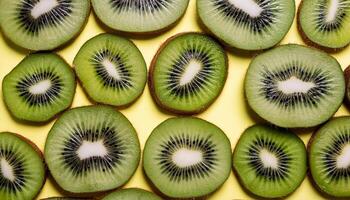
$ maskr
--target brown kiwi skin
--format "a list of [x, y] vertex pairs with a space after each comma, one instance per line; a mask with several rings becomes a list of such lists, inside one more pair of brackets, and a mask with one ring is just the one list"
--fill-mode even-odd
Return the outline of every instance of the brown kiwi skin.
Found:
[[349, 66], [344, 70], [344, 74], [346, 86], [346, 92], [344, 102], [347, 106], [348, 107], [350, 107], [350, 84], [349, 86], [350, 80], [349, 82], [350, 78], [350, 66]]
[[16, 137], [23, 141], [24, 142], [30, 145], [39, 156], [41, 159], [43, 163], [44, 169], [44, 179], [40, 189], [38, 191], [35, 196], [36, 198], [44, 186], [46, 182], [47, 172], [47, 166], [45, 162], [44, 156], [42, 152], [36, 144], [27, 138], [21, 135], [16, 133], [10, 132], [6, 131], [8, 132], [0, 132], [0, 135], [6, 133], [11, 134]]
[[[73, 69], [72, 68], [64, 58], [58, 54], [54, 53], [51, 53], [61, 58], [67, 65], [68, 66], [70, 66], [69, 69], [72, 73], [74, 77], [74, 91], [73, 98], [69, 105], [64, 108], [62, 108], [62, 110], [51, 117], [44, 121], [33, 121], [20, 118], [18, 118], [12, 114], [12, 113], [6, 103], [4, 103], [6, 108], [7, 108], [8, 113], [10, 113], [11, 117], [17, 122], [30, 125], [44, 125], [50, 122], [58, 116], [65, 112], [67, 110], [72, 106], [75, 96], [77, 84], [77, 77]], [[31, 56], [29, 55], [36, 54], [45, 53], [49, 54], [49, 52], [39, 52], [35, 53], [36, 52], [29, 54], [25, 57]], [[24, 59], [21, 61], [15, 66], [17, 66], [22, 63]], [[14, 69], [13, 70], [12, 69], [8, 74], [12, 72]], [[2, 86], [3, 87], [4, 87], [3, 83]], [[5, 78], [7, 76], [6, 74]], [[4, 96], [4, 94], [2, 95]], [[4, 97], [2, 98], [4, 99]]]
[[343, 50], [350, 44], [345, 45], [344, 47], [336, 48], [332, 48], [323, 46], [314, 42], [307, 37], [303, 30], [301, 26], [300, 19], [300, 12], [303, 5], [303, 2], [306, 0], [302, 0], [299, 5], [297, 13], [297, 28], [303, 41], [306, 45], [311, 46], [315, 48], [320, 49], [328, 53], [335, 53]]
[[[224, 89], [224, 85], [218, 93], [219, 94], [206, 105], [205, 106], [194, 111], [183, 111], [174, 109], [167, 106], [163, 104], [162, 103], [157, 96], [155, 92], [155, 88], [153, 79], [154, 69], [159, 55], [166, 46], [172, 41], [178, 37], [188, 34], [198, 34], [203, 35], [208, 37], [214, 41], [217, 42], [217, 40], [206, 34], [198, 32], [184, 32], [182, 33], [176, 34], [167, 39], [160, 47], [153, 58], [150, 65], [149, 70], [148, 82], [150, 93], [153, 99], [156, 103], [161, 109], [163, 111], [177, 114], [182, 115], [194, 115], [203, 112], [209, 108], [211, 104], [213, 104], [220, 95]], [[228, 75], [228, 57], [226, 53], [224, 53], [225, 61], [225, 67], [227, 72], [225, 77], [224, 80], [226, 82]], [[218, 45], [220, 45], [219, 42]]]

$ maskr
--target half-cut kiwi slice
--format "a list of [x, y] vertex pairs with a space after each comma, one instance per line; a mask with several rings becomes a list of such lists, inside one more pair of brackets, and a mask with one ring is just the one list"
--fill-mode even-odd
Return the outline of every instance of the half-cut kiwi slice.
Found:
[[275, 198], [287, 196], [296, 190], [304, 179], [307, 171], [307, 155], [305, 146], [301, 139], [289, 131], [270, 127], [263, 125], [254, 125], [246, 130], [241, 136], [235, 149], [233, 156], [233, 166], [243, 186], [252, 193], [261, 197], [270, 198]]
[[51, 53], [40, 53], [29, 55], [16, 66], [3, 80], [2, 87], [4, 100], [9, 110], [13, 116], [19, 119], [28, 121], [39, 122], [47, 121], [70, 106], [73, 100], [76, 86], [75, 77], [73, 71], [67, 63], [62, 58], [55, 54]]
[[121, 37], [109, 34], [101, 34], [87, 41], [80, 50], [75, 58], [73, 63], [76, 73], [88, 95], [96, 102], [117, 106], [125, 106], [135, 101], [143, 92], [147, 79], [147, 69], [146, 64], [142, 55], [138, 48], [129, 40]]
[[300, 27], [302, 34], [309, 40], [317, 45], [329, 48], [340, 48], [344, 47], [350, 43], [350, 35], [348, 30], [350, 29], [350, 1], [346, 0], [309, 0], [301, 2], [299, 9], [298, 16], [298, 23]]
[[335, 197], [350, 197], [350, 121], [350, 117], [340, 117], [331, 120], [323, 126], [314, 134], [309, 143], [309, 161], [312, 177], [319, 189], [323, 192]]
[[131, 188], [127, 189], [124, 189], [116, 191], [108, 195], [101, 200], [162, 200], [161, 198], [154, 194], [148, 191], [142, 189], [136, 188]]
[[295, 4], [294, 0], [197, 0], [197, 8], [199, 16], [204, 25], [215, 35], [229, 45], [240, 49], [249, 50], [256, 50], [265, 49], [273, 46], [280, 42], [290, 29], [295, 15]]
[[62, 45], [70, 40], [80, 32], [87, 19], [90, 12], [90, 0], [2, 0], [0, 3], [0, 25], [4, 34], [14, 43], [24, 48], [34, 50], [50, 50]]
[[189, 0], [120, 0], [92, 0], [93, 9], [96, 14], [101, 21], [108, 26], [113, 29], [128, 32], [140, 33], [147, 32], [156, 32], [164, 29], [168, 27], [178, 21], [185, 12], [189, 2]]
[[220, 45], [213, 39], [203, 34], [195, 33], [183, 33], [172, 37], [165, 42], [159, 50], [153, 60], [151, 65], [149, 79], [150, 89], [154, 99], [164, 109], [174, 112], [184, 114], [192, 114], [201, 112], [211, 105], [220, 94], [225, 84], [228, 71], [227, 55]]
[[177, 198], [189, 198], [198, 197], [210, 194], [221, 186], [225, 182], [229, 175], [231, 170], [231, 149], [230, 142], [222, 130], [216, 126], [206, 121], [196, 118], [187, 117], [183, 118], [172, 118], [165, 121], [155, 128], [148, 139], [145, 145], [143, 157], [143, 166], [146, 174], [151, 181], [161, 192], [170, 197]]
[[245, 83], [245, 92], [249, 104], [258, 115], [270, 122], [281, 127], [312, 127], [320, 124], [326, 121], [333, 116], [343, 102], [345, 91], [345, 83], [342, 69], [336, 59], [323, 52], [303, 46], [290, 44], [281, 46], [261, 54], [252, 60], [246, 74]]
[[0, 199], [5, 200], [34, 199], [39, 192], [43, 185], [45, 180], [45, 168], [42, 155], [39, 149], [33, 143], [21, 136], [7, 132], [1, 132], [0, 135]]
[[48, 135], [45, 146], [45, 159], [49, 169], [53, 177], [59, 185], [65, 190], [74, 193], [91, 193], [109, 190], [116, 188], [126, 183], [134, 173], [139, 163], [140, 155], [140, 147], [136, 132], [132, 125], [124, 115], [117, 111], [107, 106], [90, 106], [72, 109], [66, 112], [56, 121]]

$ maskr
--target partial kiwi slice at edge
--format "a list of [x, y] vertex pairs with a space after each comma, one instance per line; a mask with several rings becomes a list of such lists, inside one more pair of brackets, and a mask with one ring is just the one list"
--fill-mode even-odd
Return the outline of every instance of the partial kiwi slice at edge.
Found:
[[161, 200], [163, 199], [158, 196], [157, 195], [145, 190], [137, 188], [128, 188], [126, 189], [118, 190], [109, 194], [102, 199], [103, 200], [128, 200], [126, 199], [135, 200]]
[[83, 107], [75, 108], [66, 112], [55, 122], [48, 135], [45, 145], [45, 159], [49, 169], [53, 177], [60, 187], [69, 192], [74, 193], [91, 193], [104, 191], [114, 189], [126, 183], [134, 173], [139, 164], [140, 154], [140, 146], [136, 132], [132, 125], [124, 115], [108, 106], [89, 106]]
[[143, 154], [143, 167], [147, 176], [157, 189], [167, 196], [174, 198], [193, 198], [207, 195], [215, 191], [225, 182], [229, 175], [231, 170], [231, 148], [230, 141], [222, 130], [213, 124], [201, 119], [189, 117], [171, 118], [163, 122], [153, 130], [146, 142]]
[[254, 125], [243, 132], [235, 148], [233, 156], [233, 167], [239, 178], [243, 186], [252, 193], [258, 196], [268, 198], [273, 198], [284, 197], [290, 194], [296, 190], [304, 179], [306, 175], [307, 167], [307, 154], [305, 146], [301, 139], [288, 130], [274, 128], [264, 125]]
[[214, 40], [210, 37], [206, 35], [198, 33], [181, 33], [170, 38], [163, 44], [156, 54], [152, 61], [149, 73], [149, 86], [153, 97], [157, 104], [162, 108], [169, 111], [181, 114], [193, 114], [202, 112], [212, 104], [220, 94], [225, 84], [228, 72], [228, 66], [227, 55], [221, 46]]
[[319, 190], [329, 195], [336, 197], [350, 197], [350, 121], [350, 117], [338, 117], [329, 121], [318, 130], [314, 134], [310, 140], [309, 145], [309, 161], [311, 174], [316, 185]]
[[62, 111], [68, 108], [71, 104], [75, 93], [76, 85], [74, 72], [68, 64], [59, 56], [53, 53], [38, 53], [34, 54], [31, 54], [26, 57], [8, 74], [4, 77], [2, 84], [3, 98], [6, 105], [11, 114], [16, 118], [22, 120], [34, 122], [46, 122]]
[[81, 48], [75, 58], [73, 64], [77, 75], [89, 97], [96, 102], [116, 106], [125, 106], [130, 104], [136, 100], [143, 92], [147, 79], [147, 66], [141, 53], [134, 43], [127, 39], [114, 35], [105, 33], [94, 37], [85, 43]]
[[34, 199], [42, 188], [45, 180], [45, 169], [43, 157], [37, 146], [22, 136], [8, 132], [1, 132], [0, 135], [0, 199], [12, 200], [25, 199]]

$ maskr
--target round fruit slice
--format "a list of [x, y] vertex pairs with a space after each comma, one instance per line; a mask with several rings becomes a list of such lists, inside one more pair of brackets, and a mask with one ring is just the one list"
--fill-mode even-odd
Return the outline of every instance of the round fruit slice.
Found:
[[197, 11], [201, 20], [206, 27], [215, 35], [229, 45], [240, 49], [249, 50], [256, 50], [265, 49], [273, 46], [282, 40], [289, 30], [293, 21], [295, 13], [295, 4], [294, 0], [197, 0]]
[[87, 106], [73, 109], [64, 113], [55, 123], [48, 135], [45, 146], [45, 159], [52, 175], [56, 181], [64, 190], [75, 193], [90, 193], [109, 190], [116, 188], [126, 183], [134, 173], [139, 163], [140, 155], [140, 147], [136, 132], [132, 125], [121, 113], [106, 106]]
[[90, 4], [89, 0], [2, 0], [0, 3], [0, 25], [4, 34], [14, 43], [24, 48], [34, 50], [50, 50], [62, 45], [70, 40], [80, 32], [90, 12]]
[[268, 198], [273, 198], [284, 197], [290, 194], [297, 189], [302, 182], [306, 175], [307, 165], [307, 153], [303, 142], [294, 134], [286, 130], [277, 129], [262, 125], [256, 125], [247, 129], [241, 136], [235, 149], [233, 156], [233, 166], [243, 186], [249, 191], [258, 196]]
[[309, 143], [309, 160], [312, 177], [320, 190], [332, 196], [339, 197], [350, 197], [350, 121], [350, 117], [339, 117], [330, 121], [320, 128], [313, 136]]
[[177, 198], [190, 198], [203, 196], [211, 193], [217, 189], [225, 182], [229, 175], [231, 170], [231, 149], [230, 142], [222, 130], [216, 126], [206, 121], [196, 118], [187, 117], [185, 118], [172, 118], [167, 120], [154, 129], [147, 141], [145, 145], [143, 157], [143, 166], [146, 174], [152, 182], [161, 192], [170, 197]]
[[91, 39], [83, 45], [74, 60], [74, 64], [76, 73], [87, 93], [93, 100], [100, 103], [118, 106], [124, 106], [129, 104], [136, 100], [143, 92], [147, 79], [147, 67], [141, 53], [135, 45], [130, 40], [109, 34], [101, 34]]
[[21, 136], [12, 133], [2, 132], [0, 135], [0, 199], [7, 200], [34, 199], [39, 192], [43, 185], [45, 180], [45, 171], [44, 162], [40, 150], [31, 142]]
[[189, 2], [189, 0], [92, 0], [93, 9], [100, 20], [105, 24], [111, 28], [114, 29], [127, 32], [141, 33], [146, 32], [153, 32], [160, 31], [170, 26], [180, 19], [185, 12]]
[[39, 122], [47, 121], [70, 106], [73, 100], [76, 86], [75, 77], [73, 71], [67, 63], [62, 58], [55, 54], [47, 53], [41, 53], [37, 54], [33, 54], [28, 56], [22, 61], [7, 75], [5, 77], [2, 84], [3, 96], [5, 102], [9, 110], [13, 116], [19, 119], [28, 121]]
[[161, 107], [173, 112], [183, 114], [193, 114], [201, 112], [211, 105], [220, 94], [226, 81], [227, 73], [227, 56], [221, 46], [211, 38], [205, 35], [197, 33], [187, 33], [176, 35], [167, 40], [162, 46], [154, 58], [150, 70], [150, 89], [154, 99]]
[[101, 200], [128, 200], [126, 199], [135, 200], [162, 200], [161, 198], [154, 194], [145, 190], [136, 188], [132, 188], [128, 189], [125, 189], [114, 192], [108, 195]]
[[331, 118], [341, 105], [345, 94], [345, 83], [342, 70], [338, 62], [334, 58], [323, 52], [302, 46], [298, 45], [284, 45], [259, 55], [253, 59], [248, 69], [245, 80], [245, 92], [249, 104], [257, 114], [266, 120], [278, 126], [285, 127], [312, 127], [320, 124]]
[[333, 48], [340, 48], [344, 47], [350, 43], [350, 35], [348, 30], [350, 29], [350, 1], [346, 0], [330, 0], [326, 1], [322, 0], [308, 0], [302, 2], [299, 8], [298, 23], [301, 29], [303, 35], [307, 37], [310, 41], [324, 47]]

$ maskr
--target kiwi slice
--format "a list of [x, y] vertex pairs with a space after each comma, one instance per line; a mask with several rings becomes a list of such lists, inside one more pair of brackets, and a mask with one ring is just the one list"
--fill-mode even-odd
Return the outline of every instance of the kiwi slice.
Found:
[[79, 33], [87, 20], [90, 10], [90, 0], [2, 0], [0, 3], [0, 26], [5, 36], [9, 38], [14, 43], [24, 48], [34, 50], [50, 50], [62, 45], [69, 41]]
[[40, 199], [42, 200], [93, 200], [95, 199], [89, 198], [82, 198], [68, 197], [52, 197], [48, 198]]
[[340, 48], [344, 47], [350, 43], [350, 35], [348, 30], [350, 29], [350, 1], [346, 0], [308, 0], [302, 2], [299, 8], [298, 17], [298, 21], [299, 27], [303, 35], [310, 41], [320, 46], [331, 48]]
[[0, 199], [5, 200], [33, 199], [36, 197], [43, 185], [45, 180], [45, 167], [41, 152], [33, 143], [23, 137], [13, 133], [5, 132], [1, 132], [0, 135]]
[[320, 124], [331, 118], [341, 105], [345, 94], [345, 83], [342, 70], [337, 60], [327, 54], [320, 51], [299, 45], [290, 44], [278, 47], [261, 54], [252, 60], [246, 74], [245, 83], [245, 91], [248, 102], [252, 109], [260, 116], [266, 120], [276, 125], [283, 127], [312, 127]]
[[48, 135], [45, 146], [45, 159], [49, 169], [53, 177], [56, 181], [64, 190], [74, 193], [92, 193], [114, 189], [126, 183], [134, 173], [139, 164], [140, 154], [140, 146], [135, 129], [125, 116], [119, 112], [107, 106], [87, 106], [73, 109], [66, 112], [56, 121]]
[[159, 106], [165, 109], [176, 113], [185, 114], [191, 114], [200, 113], [212, 104], [220, 94], [225, 84], [228, 72], [227, 56], [225, 52], [219, 44], [211, 38], [203, 34], [197, 33], [183, 33], [172, 37], [166, 41], [158, 51], [151, 64], [149, 83], [151, 92], [153, 97]]
[[117, 36], [109, 34], [101, 34], [87, 41], [79, 51], [73, 62], [77, 75], [86, 91], [91, 98], [93, 100], [100, 103], [118, 106], [124, 106], [133, 102], [142, 94], [147, 80], [147, 67], [140, 51], [130, 40]]
[[288, 130], [274, 128], [264, 125], [254, 125], [244, 131], [239, 140], [234, 151], [233, 158], [233, 166], [243, 186], [252, 193], [258, 196], [268, 198], [273, 198], [284, 197], [290, 194], [297, 189], [302, 182], [306, 175], [307, 167], [307, 154], [305, 146], [301, 139]]
[[162, 200], [161, 198], [154, 194], [148, 191], [142, 189], [136, 188], [128, 188], [130, 189], [125, 189], [114, 192], [108, 195], [101, 200]]
[[229, 175], [231, 170], [231, 148], [230, 141], [222, 130], [216, 126], [208, 122], [201, 119], [188, 117], [182, 118], [172, 118], [165, 121], [155, 128], [146, 142], [143, 155], [143, 165], [145, 173], [153, 184], [164, 194], [170, 197], [177, 198], [192, 198], [207, 195], [215, 191], [225, 182]]
[[13, 116], [21, 120], [37, 122], [42, 122], [47, 121], [55, 116], [55, 115], [69, 107], [73, 100], [76, 86], [75, 77], [73, 71], [67, 63], [62, 58], [55, 54], [51, 53], [39, 53], [29, 55], [23, 60], [3, 79], [2, 86], [4, 100], [9, 110]]
[[92, 0], [92, 6], [98, 18], [105, 24], [111, 28], [120, 31], [137, 33], [152, 32], [157, 32], [167, 28], [179, 20], [185, 12], [189, 2], [189, 0]]
[[295, 4], [294, 0], [197, 0], [197, 11], [202, 22], [211, 32], [227, 44], [233, 47], [246, 50], [259, 50], [268, 48], [273, 46], [282, 40], [289, 30], [292, 24], [295, 14]]
[[350, 197], [350, 121], [350, 117], [338, 117], [328, 122], [319, 129], [311, 138], [309, 144], [309, 161], [311, 173], [314, 181], [321, 191], [335, 197]]

